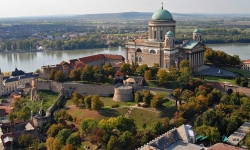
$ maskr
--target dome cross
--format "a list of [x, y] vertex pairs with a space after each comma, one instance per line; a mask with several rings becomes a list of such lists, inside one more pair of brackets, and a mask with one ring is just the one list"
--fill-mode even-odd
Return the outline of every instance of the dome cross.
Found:
[[161, 3], [162, 5], [161, 9], [163, 9], [163, 2]]

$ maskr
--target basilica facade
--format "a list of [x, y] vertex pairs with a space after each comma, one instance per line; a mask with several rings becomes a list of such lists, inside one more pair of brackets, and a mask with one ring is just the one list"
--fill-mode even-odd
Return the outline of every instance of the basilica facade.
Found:
[[202, 42], [202, 37], [200, 29], [195, 29], [193, 33], [193, 39], [183, 41], [183, 44], [177, 45], [175, 43], [175, 34], [176, 22], [173, 18], [171, 13], [167, 10], [162, 8], [157, 11], [153, 14], [151, 19], [148, 24], [148, 39], [144, 40], [140, 39], [135, 39], [132, 41], [126, 41], [126, 47], [127, 63], [138, 63], [139, 65], [146, 64], [149, 66], [153, 66], [157, 62], [161, 68], [168, 70], [173, 66], [178, 68], [180, 61], [184, 59], [189, 60], [190, 68], [194, 71], [204, 66], [204, 56], [205, 46]]

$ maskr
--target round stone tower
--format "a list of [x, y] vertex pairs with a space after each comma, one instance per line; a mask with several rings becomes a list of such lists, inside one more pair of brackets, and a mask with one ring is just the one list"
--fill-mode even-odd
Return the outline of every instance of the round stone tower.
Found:
[[119, 86], [120, 87], [116, 87], [114, 90], [114, 95], [113, 100], [116, 101], [132, 101], [134, 97], [133, 96], [132, 90], [132, 86]]

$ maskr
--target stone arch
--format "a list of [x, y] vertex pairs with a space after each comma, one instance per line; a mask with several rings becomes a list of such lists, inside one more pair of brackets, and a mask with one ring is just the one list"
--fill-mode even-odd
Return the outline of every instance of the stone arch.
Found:
[[152, 54], [156, 54], [156, 51], [154, 50], [150, 50], [151, 55]]
[[230, 95], [233, 93], [233, 89], [229, 88], [227, 91], [227, 94]]
[[135, 51], [137, 52], [141, 52], [143, 51], [139, 48]]

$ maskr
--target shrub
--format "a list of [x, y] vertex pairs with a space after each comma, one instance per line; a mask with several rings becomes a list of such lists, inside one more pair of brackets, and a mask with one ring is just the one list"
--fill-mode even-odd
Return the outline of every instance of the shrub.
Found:
[[120, 107], [119, 104], [115, 104], [111, 105], [111, 108], [115, 108]]

